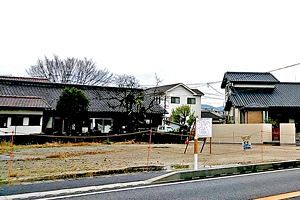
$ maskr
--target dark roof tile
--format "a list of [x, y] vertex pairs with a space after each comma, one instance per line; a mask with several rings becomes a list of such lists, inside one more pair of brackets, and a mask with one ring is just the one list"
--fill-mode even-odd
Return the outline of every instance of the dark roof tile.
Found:
[[22, 77], [6, 76], [0, 76], [0, 80], [16, 81], [34, 82], [49, 82], [49, 79], [45, 78], [33, 77]]
[[[177, 83], [175, 84], [165, 85], [157, 87], [154, 87], [146, 89], [146, 92], [149, 94], [163, 94], [169, 90], [179, 85], [181, 85], [186, 88], [188, 88], [188, 87], [182, 83]], [[191, 89], [189, 88], [192, 92], [194, 92], [196, 96], [202, 96], [205, 94], [200, 91], [201, 90], [195, 89]]]
[[229, 96], [227, 103], [231, 103], [237, 107], [252, 108], [256, 108], [279, 107], [300, 107], [300, 83], [276, 83], [274, 90], [261, 90], [251, 89], [237, 90]]
[[40, 97], [24, 96], [0, 96], [0, 105], [1, 107], [20, 108], [42, 108], [40, 109], [50, 108], [50, 105]]
[[224, 119], [224, 117], [223, 117], [219, 114], [212, 111], [204, 110], [202, 110], [201, 113], [201, 118], [210, 118], [219, 120], [220, 119]]
[[[91, 112], [124, 112], [125, 110], [124, 106], [121, 106], [119, 101], [115, 98], [121, 99], [124, 95], [128, 88], [119, 88], [109, 87], [93, 86], [73, 85], [67, 84], [45, 83], [15, 81], [0, 80], [0, 95], [11, 96], [33, 96], [41, 98], [45, 101], [50, 105], [52, 109], [55, 109], [58, 100], [62, 91], [66, 87], [75, 87], [82, 90], [86, 95], [90, 101], [89, 110]], [[146, 111], [149, 113], [164, 113], [165, 111], [158, 103], [154, 101], [152, 97], [145, 95], [144, 103], [143, 107], [147, 108], [151, 107], [152, 108]], [[141, 89], [132, 89], [136, 93], [144, 91]], [[154, 106], [149, 106], [152, 102]]]
[[228, 81], [232, 82], [247, 83], [277, 83], [279, 82], [271, 73], [267, 72], [226, 72], [224, 75], [221, 86], [221, 88], [225, 88], [226, 85]]

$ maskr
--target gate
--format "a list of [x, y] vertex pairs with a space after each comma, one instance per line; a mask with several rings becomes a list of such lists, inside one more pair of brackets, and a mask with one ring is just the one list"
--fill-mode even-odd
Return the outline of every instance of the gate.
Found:
[[273, 126], [272, 131], [272, 141], [280, 141], [280, 128], [278, 127], [274, 128]]

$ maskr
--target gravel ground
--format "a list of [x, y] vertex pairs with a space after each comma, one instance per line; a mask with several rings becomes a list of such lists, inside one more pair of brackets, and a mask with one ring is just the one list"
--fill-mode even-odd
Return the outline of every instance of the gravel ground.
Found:
[[[193, 168], [193, 144], [190, 144], [186, 154], [183, 153], [185, 148], [185, 144], [152, 144], [149, 149], [149, 144], [114, 144], [87, 143], [83, 144], [57, 144], [22, 146], [15, 146], [13, 153], [13, 162], [9, 161], [9, 145], [5, 146], [2, 145], [2, 154], [0, 158], [0, 179], [16, 182], [22, 179], [53, 175], [86, 171], [91, 171], [108, 170], [139, 166], [154, 165], [162, 165], [169, 169], [175, 166], [178, 168], [185, 166], [189, 168]], [[199, 163], [200, 167], [207, 167], [219, 165], [256, 163], [272, 161], [276, 161], [300, 159], [300, 146], [282, 146], [260, 145], [252, 145], [252, 149], [244, 151], [242, 145], [234, 144], [212, 144], [212, 154], [209, 153], [209, 144], [207, 144], [204, 149], [203, 153], [199, 154]]]

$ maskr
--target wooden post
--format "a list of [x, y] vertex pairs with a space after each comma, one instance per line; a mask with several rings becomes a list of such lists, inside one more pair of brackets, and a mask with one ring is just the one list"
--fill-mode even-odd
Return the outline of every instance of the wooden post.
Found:
[[264, 155], [263, 157], [264, 151], [263, 138], [263, 132], [261, 129], [261, 151], [262, 163], [264, 160]]
[[234, 130], [233, 133], [233, 143], [235, 143], [235, 139]]
[[149, 143], [148, 149], [147, 162], [147, 166], [149, 172], [149, 166], [150, 152], [151, 145], [152, 135], [152, 129], [150, 129]]
[[13, 162], [12, 164], [13, 160], [13, 150], [14, 136], [14, 131], [12, 131], [10, 146], [10, 159], [8, 169], [8, 179], [9, 181], [12, 174], [12, 168], [13, 166], [12, 167]]
[[200, 151], [201, 154], [203, 150], [206, 143], [207, 138], [203, 138], [203, 143], [202, 147]]
[[212, 138], [210, 136], [210, 156], [212, 153]]
[[191, 140], [192, 135], [195, 135], [195, 121], [192, 125], [189, 136], [186, 143], [186, 147], [184, 153], [185, 154], [187, 150], [189, 144], [190, 138]]

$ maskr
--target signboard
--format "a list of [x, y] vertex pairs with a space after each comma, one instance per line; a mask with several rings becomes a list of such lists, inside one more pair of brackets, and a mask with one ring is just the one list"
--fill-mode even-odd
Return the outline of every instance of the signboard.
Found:
[[198, 138], [207, 138], [212, 137], [212, 118], [196, 118], [196, 134]]

